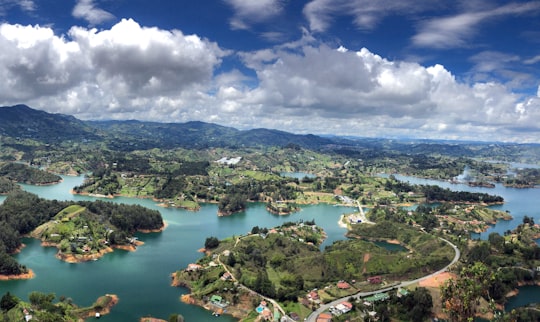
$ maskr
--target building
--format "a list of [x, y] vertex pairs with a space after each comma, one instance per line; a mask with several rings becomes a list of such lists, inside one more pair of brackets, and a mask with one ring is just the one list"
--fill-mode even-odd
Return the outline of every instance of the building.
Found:
[[340, 303], [337, 305], [336, 305], [335, 309], [339, 311], [340, 313], [344, 314], [352, 310], [353, 306], [352, 303], [346, 301], [341, 303]]
[[186, 271], [197, 271], [201, 269], [202, 267], [202, 266], [198, 264], [190, 263], [186, 269]]
[[317, 317], [316, 322], [331, 322], [332, 320], [332, 315], [329, 313], [322, 313]]
[[340, 281], [337, 283], [337, 287], [340, 289], [349, 289], [351, 287], [350, 284], [344, 281]]
[[226, 272], [221, 276], [221, 280], [225, 280], [224, 281], [232, 279], [232, 275], [228, 272]]
[[382, 277], [380, 276], [372, 276], [374, 277], [370, 277], [366, 280], [371, 284], [378, 284], [382, 283]]

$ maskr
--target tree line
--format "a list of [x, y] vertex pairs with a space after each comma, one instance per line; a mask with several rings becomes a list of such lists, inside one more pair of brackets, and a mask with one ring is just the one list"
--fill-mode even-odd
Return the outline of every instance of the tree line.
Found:
[[0, 175], [9, 179], [16, 182], [31, 184], [45, 184], [56, 183], [60, 181], [61, 177], [57, 175], [19, 163], [8, 163], [0, 168]]

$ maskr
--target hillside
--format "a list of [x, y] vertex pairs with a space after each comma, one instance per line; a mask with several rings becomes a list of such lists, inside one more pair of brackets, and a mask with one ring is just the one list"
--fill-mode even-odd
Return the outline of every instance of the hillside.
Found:
[[93, 129], [81, 121], [72, 116], [57, 114], [53, 114], [38, 110], [33, 109], [25, 105], [17, 105], [9, 107], [0, 107], [0, 135], [16, 138], [27, 139], [32, 139], [46, 143], [51, 143], [61, 141], [81, 139], [96, 139], [97, 137]]
[[[246, 130], [241, 130], [217, 124], [194, 121], [183, 123], [162, 123], [133, 120], [111, 121], [83, 121], [67, 115], [49, 113], [31, 108], [25, 105], [0, 107], [0, 136], [17, 140], [28, 139], [43, 143], [82, 142], [92, 141], [98, 144], [105, 143], [110, 150], [123, 151], [146, 150], [155, 148], [172, 149], [177, 148], [200, 149], [221, 147], [226, 148], [261, 147], [295, 147], [335, 153], [358, 159], [391, 158], [402, 156], [428, 155], [439, 156], [496, 159], [506, 161], [536, 163], [540, 156], [540, 144], [497, 143], [483, 142], [464, 142], [418, 139], [392, 139], [378, 138], [301, 135], [278, 130], [261, 128]], [[15, 146], [12, 142], [7, 146]]]

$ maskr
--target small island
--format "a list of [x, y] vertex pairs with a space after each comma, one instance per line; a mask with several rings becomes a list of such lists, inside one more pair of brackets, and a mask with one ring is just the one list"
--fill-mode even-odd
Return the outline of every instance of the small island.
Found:
[[19, 264], [11, 254], [15, 253], [22, 248], [21, 236], [31, 236], [42, 241], [43, 246], [52, 246], [58, 248], [57, 258], [70, 262], [79, 262], [95, 260], [116, 248], [133, 250], [142, 243], [133, 235], [137, 232], [147, 233], [160, 231], [165, 228], [165, 224], [159, 212], [136, 205], [117, 204], [103, 201], [85, 201], [77, 202], [67, 201], [47, 200], [30, 193], [17, 189], [10, 193], [0, 206], [0, 213], [5, 214], [0, 220], [0, 273], [1, 279], [26, 279], [34, 277], [32, 271], [24, 265]]
[[268, 202], [266, 205], [266, 210], [271, 213], [278, 215], [287, 215], [291, 214], [300, 210], [300, 209], [295, 203], [283, 202]]
[[[93, 203], [87, 203], [83, 202], [71, 205], [63, 209], [49, 221], [39, 226], [32, 232], [31, 236], [42, 240], [42, 245], [55, 247], [58, 249], [57, 258], [72, 263], [96, 260], [107, 253], [112, 252], [114, 248], [133, 251], [143, 243], [132, 235], [135, 231], [144, 232], [152, 232], [161, 231], [165, 226], [159, 214], [139, 206], [121, 205], [97, 201]], [[147, 223], [139, 222], [144, 217]]]
[[111, 309], [117, 304], [119, 300], [117, 296], [113, 294], [107, 294], [98, 298], [92, 306], [82, 308], [73, 303], [71, 299], [62, 296], [55, 303], [56, 297], [53, 293], [48, 294], [37, 292], [33, 292], [29, 294], [29, 302], [25, 302], [8, 292], [2, 296], [0, 301], [1, 305], [0, 318], [5, 321], [28, 321], [32, 320], [41, 321], [83, 321], [89, 318], [98, 317], [109, 314]]

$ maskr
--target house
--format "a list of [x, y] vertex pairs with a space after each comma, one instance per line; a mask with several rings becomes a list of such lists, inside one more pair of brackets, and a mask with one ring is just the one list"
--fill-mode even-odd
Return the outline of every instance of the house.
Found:
[[380, 284], [382, 282], [382, 278], [383, 277], [379, 276], [368, 277], [368, 282], [371, 284]]
[[316, 291], [312, 291], [307, 295], [308, 299], [310, 299], [314, 301], [319, 300], [319, 296], [317, 292]]
[[352, 310], [353, 305], [349, 302], [345, 301], [345, 302], [340, 303], [337, 305], [336, 305], [335, 309], [344, 314]]
[[328, 313], [323, 313], [319, 314], [316, 320], [316, 322], [331, 322], [332, 320], [332, 315]]
[[232, 279], [232, 275], [228, 272], [226, 272], [221, 276], [221, 280], [225, 281], [228, 280]]
[[343, 281], [339, 281], [337, 284], [337, 287], [340, 289], [349, 289], [351, 287], [347, 282]]
[[193, 263], [189, 263], [187, 268], [186, 271], [197, 271], [203, 268], [202, 267], [202, 266], [198, 264]]

